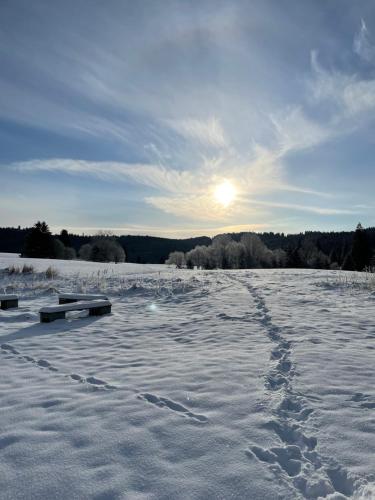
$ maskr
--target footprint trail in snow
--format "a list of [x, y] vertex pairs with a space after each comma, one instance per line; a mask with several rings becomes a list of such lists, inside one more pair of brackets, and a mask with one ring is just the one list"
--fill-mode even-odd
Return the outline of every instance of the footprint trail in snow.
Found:
[[250, 458], [254, 457], [266, 465], [281, 479], [286, 480], [292, 484], [298, 494], [305, 498], [313, 499], [334, 494], [345, 495], [340, 498], [351, 497], [355, 491], [355, 479], [349, 475], [345, 469], [333, 459], [322, 456], [317, 449], [317, 438], [305, 431], [305, 424], [314, 410], [308, 406], [307, 397], [294, 391], [292, 383], [295, 372], [295, 367], [292, 360], [293, 343], [285, 339], [283, 335], [283, 329], [273, 323], [271, 313], [257, 287], [246, 283], [242, 283], [248, 290], [256, 306], [258, 313], [257, 318], [264, 328], [273, 346], [270, 356], [270, 363], [268, 371], [265, 377], [265, 387], [268, 392], [275, 395], [275, 406], [272, 410], [273, 418], [265, 423], [264, 427], [273, 431], [279, 437], [279, 443], [268, 449], [263, 448], [254, 444], [246, 452]]

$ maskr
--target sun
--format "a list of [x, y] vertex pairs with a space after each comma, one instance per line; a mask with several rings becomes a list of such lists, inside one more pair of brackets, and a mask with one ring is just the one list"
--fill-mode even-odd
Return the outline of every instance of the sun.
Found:
[[214, 190], [214, 195], [215, 199], [218, 203], [224, 207], [228, 207], [236, 198], [236, 188], [231, 182], [227, 180], [216, 186]]

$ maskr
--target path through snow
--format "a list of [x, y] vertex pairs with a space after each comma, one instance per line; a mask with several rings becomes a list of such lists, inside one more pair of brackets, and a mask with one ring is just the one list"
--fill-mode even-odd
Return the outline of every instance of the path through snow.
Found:
[[93, 319], [80, 313], [51, 324], [39, 324], [35, 312], [42, 306], [56, 302], [56, 291], [67, 292], [80, 285], [68, 263], [53, 262], [61, 276], [47, 283], [41, 278], [9, 277], [2, 273], [0, 287], [11, 287], [22, 296], [19, 310], [0, 311], [0, 478], [2, 499], [186, 499], [223, 499], [374, 498], [375, 403], [374, 376], [374, 296], [369, 293], [325, 286], [327, 272], [282, 270], [190, 272], [138, 266], [127, 273], [125, 265], [118, 265], [118, 272], [98, 277], [91, 267], [85, 278], [86, 292], [105, 292], [113, 303], [113, 314]]

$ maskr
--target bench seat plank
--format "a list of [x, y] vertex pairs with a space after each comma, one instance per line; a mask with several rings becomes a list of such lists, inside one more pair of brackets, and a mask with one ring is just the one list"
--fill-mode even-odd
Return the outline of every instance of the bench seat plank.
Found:
[[18, 296], [14, 294], [0, 294], [0, 301], [7, 300], [18, 300]]
[[40, 322], [51, 322], [57, 319], [64, 319], [66, 312], [72, 311], [83, 310], [88, 310], [90, 316], [98, 316], [111, 313], [111, 308], [112, 304], [107, 300], [92, 300], [84, 302], [79, 302], [64, 304], [53, 306], [47, 306], [40, 309]]
[[58, 295], [59, 303], [60, 304], [74, 303], [74, 302], [87, 300], [91, 301], [92, 300], [108, 300], [108, 297], [104, 295], [100, 294], [89, 294], [69, 293], [62, 293]]
[[107, 300], [91, 300], [89, 301], [81, 301], [73, 303], [55, 305], [53, 306], [46, 306], [41, 308], [39, 312], [59, 312], [63, 311], [65, 312], [79, 310], [89, 309], [94, 308], [111, 305], [111, 303]]

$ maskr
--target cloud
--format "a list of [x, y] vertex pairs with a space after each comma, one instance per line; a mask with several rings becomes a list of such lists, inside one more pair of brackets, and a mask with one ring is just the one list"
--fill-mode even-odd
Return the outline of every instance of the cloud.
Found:
[[313, 77], [309, 84], [315, 104], [321, 103], [330, 106], [331, 113], [329, 127], [332, 131], [332, 136], [346, 133], [364, 124], [363, 120], [372, 118], [372, 113], [375, 108], [375, 79], [361, 79], [358, 75], [352, 74], [348, 75], [338, 71], [327, 71], [320, 64], [318, 60], [318, 55], [316, 51], [312, 51], [311, 56], [311, 64], [313, 72]]
[[284, 111], [276, 115], [271, 115], [271, 120], [275, 128], [280, 157], [290, 152], [303, 150], [307, 150], [324, 142], [331, 137], [331, 133], [329, 129], [307, 118], [300, 106], [296, 106]]
[[[249, 147], [245, 153], [230, 142], [224, 126], [219, 118], [212, 116], [207, 119], [187, 117], [159, 120], [160, 129], [155, 132], [155, 142], [148, 142], [143, 148], [151, 163], [133, 163], [106, 161], [102, 162], [56, 158], [13, 163], [12, 167], [24, 172], [29, 171], [63, 172], [72, 175], [89, 175], [105, 180], [118, 180], [152, 188], [157, 192], [144, 195], [145, 202], [164, 212], [190, 220], [231, 222], [242, 218], [259, 215], [259, 211], [268, 208], [278, 208], [325, 215], [355, 214], [359, 211], [317, 205], [256, 200], [261, 195], [271, 195], [278, 192], [286, 192], [330, 199], [333, 194], [295, 185], [288, 180], [287, 171], [288, 156], [296, 152], [311, 150], [339, 135], [345, 134], [357, 127], [359, 119], [375, 107], [375, 80], [361, 80], [355, 75], [347, 75], [333, 70], [327, 72], [319, 62], [317, 51], [311, 51], [311, 76], [308, 82], [307, 91], [316, 106], [325, 107], [329, 117], [325, 124], [309, 116], [303, 104], [290, 105], [265, 115], [270, 125], [270, 131], [263, 144], [249, 139]], [[225, 210], [216, 203], [212, 194], [214, 186], [226, 179], [237, 185], [239, 196], [235, 205]], [[126, 130], [113, 124], [109, 130], [121, 139], [126, 135]], [[103, 125], [94, 121], [88, 127], [87, 134]], [[185, 151], [173, 134], [177, 134], [186, 141]], [[187, 154], [184, 166], [178, 163], [186, 150]], [[189, 155], [189, 149], [195, 153]]]
[[223, 128], [219, 120], [214, 117], [212, 117], [206, 120], [193, 119], [171, 120], [167, 120], [166, 123], [175, 131], [186, 139], [196, 141], [202, 145], [218, 148], [224, 148], [228, 147], [228, 141]]
[[146, 164], [132, 164], [116, 162], [97, 162], [81, 160], [55, 158], [46, 160], [32, 160], [13, 163], [11, 167], [24, 172], [35, 172], [39, 171], [50, 172], [61, 172], [73, 175], [88, 175], [97, 177], [104, 180], [114, 180], [129, 181], [146, 186], [160, 189], [171, 192], [179, 192], [183, 190], [188, 192], [193, 189], [194, 182], [194, 178], [191, 172], [185, 171], [179, 171], [158, 165]]
[[[205, 221], [238, 221], [244, 218], [258, 218], [267, 208], [278, 208], [308, 212], [324, 215], [357, 214], [359, 210], [349, 210], [332, 207], [325, 207], [258, 200], [257, 195], [274, 193], [278, 191], [300, 192], [314, 196], [330, 197], [329, 193], [323, 193], [290, 185], [283, 181], [283, 170], [277, 160], [283, 155], [256, 146], [253, 160], [247, 163], [231, 163], [229, 158], [217, 160], [213, 173], [211, 163], [207, 162], [200, 168], [194, 171], [181, 171], [158, 165], [130, 164], [115, 162], [96, 162], [66, 159], [35, 160], [15, 163], [9, 166], [22, 172], [63, 172], [70, 175], [93, 176], [106, 181], [130, 182], [153, 188], [160, 194], [144, 197], [145, 202], [162, 211], [188, 220]], [[222, 207], [215, 199], [214, 192], [215, 186], [225, 178], [231, 179], [239, 192], [235, 203], [228, 207]], [[217, 174], [221, 170], [222, 176]]]
[[361, 19], [361, 26], [359, 32], [355, 34], [353, 42], [353, 50], [360, 58], [369, 63], [375, 61], [375, 46], [371, 42], [369, 32], [366, 25], [364, 19]]
[[324, 207], [308, 205], [288, 203], [254, 200], [249, 200], [248, 203], [253, 205], [260, 206], [278, 208], [283, 208], [293, 210], [313, 213], [321, 215], [354, 215], [364, 213], [360, 210], [345, 209], [330, 207]]
[[[237, 220], [244, 216], [244, 205], [239, 197], [234, 204], [224, 207], [218, 203], [212, 193], [213, 190], [206, 185], [204, 193], [192, 195], [181, 193], [177, 196], [158, 196], [146, 197], [145, 201], [155, 207], [165, 212], [181, 217], [187, 218], [191, 220], [212, 221], [226, 221]], [[253, 210], [251, 215], [255, 215], [255, 210]], [[249, 215], [248, 210], [246, 215]]]

